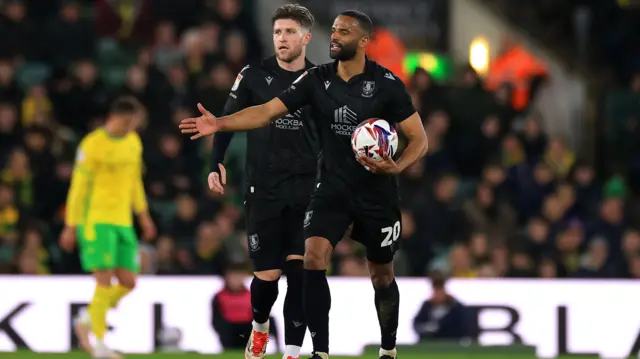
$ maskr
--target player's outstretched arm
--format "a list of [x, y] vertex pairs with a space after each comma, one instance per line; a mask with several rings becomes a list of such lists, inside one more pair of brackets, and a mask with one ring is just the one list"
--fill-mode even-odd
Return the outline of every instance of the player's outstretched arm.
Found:
[[218, 131], [231, 131], [229, 132], [248, 130], [263, 127], [267, 125], [276, 119], [288, 113], [288, 109], [280, 99], [276, 97], [270, 101], [264, 104], [250, 107], [231, 115], [220, 118], [219, 121], [220, 126]]
[[400, 157], [396, 162], [399, 168], [400, 172], [407, 168], [426, 155], [428, 150], [428, 140], [422, 122], [420, 115], [416, 112], [405, 120], [399, 123], [400, 129], [407, 139], [408, 140], [408, 144]]
[[196, 118], [190, 118], [182, 120], [179, 126], [182, 133], [189, 134], [194, 134], [190, 139], [195, 139], [222, 131], [227, 131], [231, 132], [255, 129], [266, 126], [272, 121], [288, 113], [288, 109], [280, 99], [274, 98], [273, 100], [261, 105], [249, 107], [245, 109], [228, 116], [217, 118], [207, 110], [200, 104], [197, 105], [202, 115]]

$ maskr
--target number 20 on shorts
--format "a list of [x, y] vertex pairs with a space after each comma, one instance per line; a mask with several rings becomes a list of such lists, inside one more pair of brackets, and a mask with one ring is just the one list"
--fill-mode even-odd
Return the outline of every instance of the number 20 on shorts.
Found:
[[398, 240], [400, 236], [401, 226], [400, 221], [396, 221], [392, 227], [391, 226], [387, 227], [381, 229], [381, 233], [383, 233], [386, 235], [384, 240], [382, 241], [381, 246], [381, 247], [385, 247], [390, 246]]

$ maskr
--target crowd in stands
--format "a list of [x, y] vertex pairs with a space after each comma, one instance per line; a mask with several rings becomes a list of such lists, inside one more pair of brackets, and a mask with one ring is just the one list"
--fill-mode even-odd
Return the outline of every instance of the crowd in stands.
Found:
[[[80, 274], [78, 253], [63, 251], [56, 242], [63, 224], [64, 206], [78, 140], [86, 133], [100, 125], [111, 99], [123, 94], [136, 96], [146, 107], [146, 121], [140, 132], [144, 144], [145, 184], [152, 213], [159, 227], [159, 237], [140, 246], [144, 274], [223, 274], [228, 265], [248, 262], [247, 247], [243, 225], [242, 188], [245, 148], [244, 136], [236, 136], [227, 156], [230, 185], [221, 198], [206, 188], [211, 139], [192, 141], [178, 133], [176, 123], [192, 115], [198, 101], [214, 113], [220, 113], [239, 69], [270, 51], [262, 51], [249, 1], [161, 0], [134, 2], [122, 0], [72, 1], [10, 0], [3, 2], [0, 24], [0, 273], [31, 274]], [[608, 114], [617, 120], [612, 141], [625, 145], [624, 169], [603, 178], [592, 163], [567, 147], [563, 138], [546, 136], [537, 113], [513, 110], [508, 86], [489, 92], [474, 71], [468, 67], [459, 73], [461, 80], [439, 85], [425, 70], [417, 69], [409, 86], [416, 107], [422, 116], [429, 140], [429, 152], [425, 159], [408, 169], [400, 178], [402, 197], [402, 245], [396, 261], [398, 275], [423, 276], [433, 269], [443, 270], [455, 277], [503, 277], [640, 278], [640, 233], [633, 199], [640, 183], [640, 157], [637, 119], [640, 90], [640, 78], [609, 103]], [[363, 248], [347, 238], [336, 246], [331, 275], [368, 276]], [[202, 15], [195, 22], [193, 13]]]

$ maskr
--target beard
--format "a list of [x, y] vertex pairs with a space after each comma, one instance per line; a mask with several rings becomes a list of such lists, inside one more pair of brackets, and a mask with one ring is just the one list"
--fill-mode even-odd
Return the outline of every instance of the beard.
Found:
[[352, 59], [355, 57], [358, 47], [358, 41], [353, 41], [353, 42], [345, 44], [344, 45], [335, 43], [334, 44], [339, 46], [339, 50], [335, 51], [330, 50], [330, 58], [341, 61], [347, 61]]
[[276, 49], [276, 55], [277, 59], [286, 63], [290, 63], [294, 61], [301, 56], [302, 52], [302, 47], [298, 47], [300, 48], [295, 48], [291, 49], [287, 52], [281, 54]]

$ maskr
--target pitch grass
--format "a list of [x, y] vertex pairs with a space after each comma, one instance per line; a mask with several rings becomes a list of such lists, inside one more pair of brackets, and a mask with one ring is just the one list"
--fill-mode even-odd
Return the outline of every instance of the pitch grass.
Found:
[[[402, 355], [401, 359], [427, 359], [431, 358], [446, 359], [534, 359], [535, 356], [506, 354], [502, 355], [444, 354], [432, 354], [426, 353], [420, 354], [408, 353]], [[124, 355], [125, 359], [209, 359], [213, 358], [218, 359], [244, 359], [243, 352], [228, 352], [223, 354], [211, 355], [185, 354], [164, 354], [160, 353], [143, 355], [133, 355], [135, 354]], [[89, 355], [81, 352], [77, 352], [57, 354], [38, 353], [22, 351], [20, 352], [0, 352], [0, 359], [90, 359]], [[331, 359], [378, 359], [376, 355], [367, 354], [360, 357], [352, 357], [332, 356]], [[583, 356], [577, 357], [573, 356], [559, 357], [558, 359], [594, 359], [598, 357]], [[281, 355], [269, 355], [266, 359], [280, 359]], [[300, 359], [307, 359], [303, 355]]]

